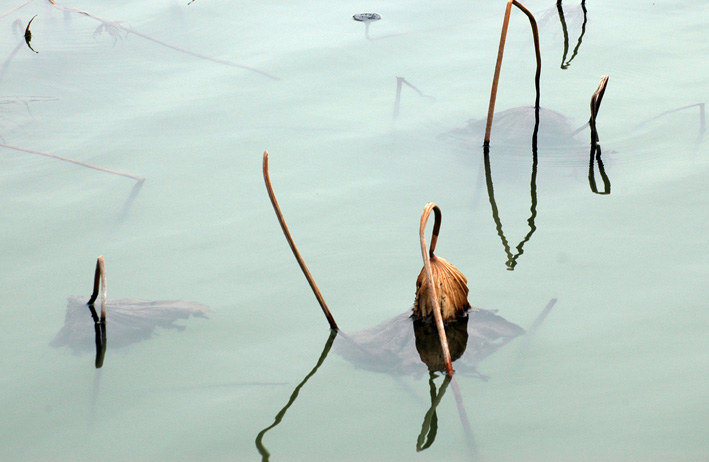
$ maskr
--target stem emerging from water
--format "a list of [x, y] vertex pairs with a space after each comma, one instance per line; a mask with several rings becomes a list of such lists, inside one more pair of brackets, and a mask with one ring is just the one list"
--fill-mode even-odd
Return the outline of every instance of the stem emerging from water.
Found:
[[[441, 218], [441, 212], [438, 206], [433, 203], [427, 203], [424, 208], [420, 222], [420, 228], [419, 232], [421, 249], [429, 292], [436, 325], [438, 332], [442, 350], [443, 358], [448, 376], [453, 376], [454, 372], [449, 348], [437, 295], [430, 260], [433, 256], [440, 228]], [[435, 211], [435, 219], [430, 251], [427, 251], [424, 231], [431, 211]]]
[[506, 7], [497, 58], [491, 93], [487, 119], [484, 146], [489, 146], [490, 142], [490, 136], [498, 85], [504, 50], [511, 8], [513, 4], [528, 16], [532, 30], [534, 40], [537, 66], [535, 77], [535, 85], [536, 91], [535, 108], [539, 108], [540, 100], [540, 89], [541, 59], [538, 30], [536, 22], [532, 13], [516, 0], [509, 0]]
[[263, 174], [268, 194], [281, 227], [292, 251], [300, 267], [316, 297], [327, 319], [331, 329], [335, 331], [339, 330], [334, 318], [329, 310], [323, 297], [320, 292], [318, 287], [313, 278], [294, 242], [288, 228], [275, 196], [271, 183], [268, 171], [268, 153], [264, 150], [263, 159]]

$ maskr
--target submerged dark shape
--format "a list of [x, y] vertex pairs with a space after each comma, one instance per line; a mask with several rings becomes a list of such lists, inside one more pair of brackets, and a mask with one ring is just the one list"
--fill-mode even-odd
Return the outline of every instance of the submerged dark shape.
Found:
[[[177, 320], [198, 317], [206, 318], [206, 314], [212, 310], [208, 307], [195, 302], [185, 301], [155, 301], [135, 299], [109, 299], [106, 304], [106, 324], [110, 326], [110, 342], [111, 348], [121, 348], [153, 337], [157, 328], [168, 329], [185, 330], [185, 326], [175, 324]], [[95, 326], [87, 302], [88, 298], [73, 296], [68, 298], [65, 324], [50, 343], [54, 348], [69, 347], [75, 355], [95, 351]]]
[[30, 26], [32, 22], [37, 16], [36, 14], [35, 16], [31, 18], [25, 30], [24, 37], [27, 45], [33, 52], [38, 53], [37, 51], [33, 49], [30, 43], [32, 38], [32, 34], [30, 30]]
[[[529, 147], [536, 122], [535, 115], [535, 108], [531, 106], [523, 106], [505, 110], [495, 114], [492, 125], [496, 135], [495, 145], [505, 147]], [[539, 107], [539, 126], [537, 136], [537, 140], [539, 148], [550, 147], [558, 148], [567, 147], [579, 147], [583, 143], [575, 136], [581, 131], [572, 129], [571, 119], [555, 110]], [[465, 127], [451, 130], [440, 135], [442, 139], [465, 149], [483, 145], [483, 136], [485, 131], [486, 119], [469, 119]], [[523, 153], [529, 153], [528, 148]]]
[[[335, 344], [335, 351], [357, 368], [399, 376], [413, 375], [420, 376], [430, 371], [445, 371], [435, 324], [412, 320], [412, 311], [407, 311], [372, 328], [348, 334], [341, 332]], [[525, 333], [524, 329], [506, 320], [492, 311], [481, 309], [472, 309], [456, 321], [446, 324], [446, 332], [456, 373], [484, 378], [476, 369], [479, 363], [513, 339]]]

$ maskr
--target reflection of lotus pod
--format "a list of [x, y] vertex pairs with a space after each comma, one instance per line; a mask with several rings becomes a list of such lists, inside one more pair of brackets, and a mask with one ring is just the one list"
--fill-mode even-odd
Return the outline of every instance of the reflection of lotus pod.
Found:
[[[433, 280], [444, 324], [449, 322], [464, 314], [470, 305], [467, 299], [468, 292], [467, 279], [456, 267], [444, 259], [433, 255], [430, 259]], [[415, 319], [429, 319], [433, 314], [433, 305], [426, 280], [425, 268], [422, 270], [417, 279], [417, 288], [413, 311]]]
[[[416, 348], [422, 361], [427, 365], [430, 371], [445, 371], [446, 367], [442, 352], [438, 334], [435, 323], [418, 320], [413, 323], [416, 342]], [[469, 316], [464, 316], [456, 319], [445, 326], [445, 330], [452, 362], [461, 357], [465, 352], [468, 340], [468, 334], [467, 327]]]

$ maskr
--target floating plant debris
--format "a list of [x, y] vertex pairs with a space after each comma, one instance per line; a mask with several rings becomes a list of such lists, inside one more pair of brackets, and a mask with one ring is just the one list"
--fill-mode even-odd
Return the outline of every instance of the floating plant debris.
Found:
[[[203, 304], [189, 301], [169, 300], [148, 300], [126, 298], [120, 299], [106, 300], [106, 323], [109, 327], [111, 348], [120, 348], [152, 338], [158, 329], [184, 331], [186, 327], [175, 322], [192, 317], [206, 318], [211, 309]], [[85, 353], [93, 350], [95, 337], [93, 321], [88, 308], [86, 297], [72, 296], [67, 299], [67, 306], [64, 325], [49, 344], [55, 348], [66, 347], [76, 354]]]
[[24, 34], [25, 41], [27, 45], [33, 52], [38, 53], [37, 51], [33, 49], [30, 43], [32, 38], [32, 34], [30, 30], [30, 26], [32, 22], [37, 16], [38, 15], [34, 15], [29, 21]]
[[[56, 348], [67, 346], [76, 354], [91, 351], [96, 345], [97, 357], [97, 369], [103, 361], [106, 345], [106, 328], [110, 325], [110, 343], [113, 348], [119, 348], [152, 338], [157, 328], [183, 330], [184, 326], [175, 324], [177, 320], [193, 317], [205, 317], [211, 308], [195, 302], [171, 300], [157, 301], [134, 299], [123, 299], [107, 300], [105, 268], [103, 256], [98, 257], [94, 278], [94, 289], [90, 298], [74, 296], [68, 298], [65, 324], [49, 344]], [[99, 294], [99, 282], [101, 295], [101, 313], [100, 318], [95, 310], [94, 304]]]
[[[335, 348], [337, 353], [357, 368], [397, 376], [420, 376], [430, 371], [446, 371], [435, 324], [413, 320], [413, 312], [409, 310], [372, 328], [348, 334], [340, 332]], [[472, 308], [455, 321], [445, 326], [450, 348], [451, 360], [455, 361], [456, 373], [485, 379], [477, 370], [479, 363], [513, 339], [524, 334], [525, 330], [519, 326], [501, 317], [493, 311], [476, 308]]]
[[363, 22], [376, 21], [381, 19], [380, 15], [376, 13], [361, 13], [353, 15], [353, 19], [357, 21]]
[[369, 35], [369, 27], [371, 22], [377, 21], [381, 19], [380, 15], [376, 13], [361, 13], [353, 15], [353, 19], [356, 21], [365, 23], [365, 36], [367, 40], [372, 40]]
[[[496, 145], [518, 148], [529, 147], [536, 122], [536, 109], [532, 106], [522, 106], [495, 113], [492, 126], [497, 134]], [[538, 145], [545, 148], [552, 147], [558, 148], [567, 147], [581, 147], [582, 142], [576, 138], [571, 119], [565, 115], [551, 109], [539, 107]], [[482, 145], [486, 126], [486, 119], [469, 119], [465, 127], [453, 129], [441, 134], [441, 138], [463, 149], [468, 149]], [[526, 154], [530, 150], [525, 150]]]

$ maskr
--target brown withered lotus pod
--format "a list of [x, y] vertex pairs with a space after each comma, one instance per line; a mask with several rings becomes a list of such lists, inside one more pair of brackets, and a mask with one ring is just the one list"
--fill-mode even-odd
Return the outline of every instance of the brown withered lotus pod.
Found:
[[[424, 267], [417, 281], [418, 288], [413, 313], [414, 319], [427, 319], [421, 316], [425, 313], [432, 313], [439, 336], [443, 362], [446, 366], [446, 372], [450, 377], [454, 373], [450, 351], [445, 330], [445, 320], [451, 321], [456, 319], [456, 313], [459, 309], [462, 315], [469, 306], [467, 299], [467, 280], [453, 265], [442, 259], [437, 259], [434, 254], [441, 223], [441, 209], [434, 203], [430, 202], [425, 205], [420, 221], [419, 232], [420, 244]], [[427, 221], [432, 211], [435, 217], [430, 247], [427, 251], [424, 233]], [[442, 306], [444, 302], [446, 309], [444, 317]]]
[[[469, 290], [467, 286], [467, 278], [452, 264], [441, 257], [433, 256], [429, 259], [438, 303], [441, 309], [444, 324], [450, 322], [465, 314], [466, 310], [471, 306], [467, 298]], [[414, 318], [423, 320], [432, 318], [433, 310], [432, 299], [427, 282], [425, 267], [418, 276], [416, 284], [416, 296], [413, 307]]]
[[[424, 209], [420, 225], [420, 238], [424, 265], [417, 279], [416, 286], [416, 295], [413, 307], [413, 319], [418, 320], [430, 320], [437, 317], [435, 305], [439, 305], [443, 323], [451, 322], [464, 315], [466, 311], [471, 306], [467, 299], [468, 292], [467, 279], [455, 266], [443, 258], [435, 256], [434, 253], [441, 224], [441, 211], [435, 203], [427, 203]], [[431, 240], [430, 249], [426, 252], [423, 232], [430, 212], [434, 212], [435, 218]], [[432, 284], [428, 284], [430, 276]]]

